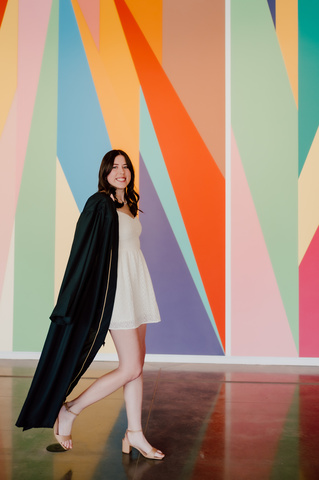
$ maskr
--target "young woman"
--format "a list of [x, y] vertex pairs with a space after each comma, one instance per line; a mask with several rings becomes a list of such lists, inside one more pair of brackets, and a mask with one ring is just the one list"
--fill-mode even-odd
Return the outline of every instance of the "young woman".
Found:
[[[66, 451], [73, 447], [71, 433], [73, 422], [83, 409], [102, 399], [123, 386], [128, 425], [122, 444], [122, 453], [129, 453], [134, 446], [146, 458], [161, 460], [165, 454], [150, 445], [143, 434], [141, 420], [143, 388], [142, 374], [145, 355], [146, 324], [161, 321], [149, 273], [140, 246], [141, 225], [137, 216], [139, 196], [134, 188], [134, 169], [128, 155], [121, 150], [112, 150], [103, 157], [99, 173], [98, 192], [88, 200], [79, 219], [68, 263], [56, 306], [50, 318], [52, 322], [28, 396], [16, 424], [24, 429], [54, 425], [55, 437]], [[76, 398], [63, 403], [90, 364], [104, 340], [109, 329], [117, 351], [119, 360], [118, 368], [96, 380], [91, 386]]]

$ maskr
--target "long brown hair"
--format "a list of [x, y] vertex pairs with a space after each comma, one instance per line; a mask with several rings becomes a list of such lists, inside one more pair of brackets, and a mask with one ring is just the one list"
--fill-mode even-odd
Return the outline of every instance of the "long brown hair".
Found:
[[125, 195], [125, 200], [126, 200], [130, 210], [134, 217], [137, 215], [138, 207], [139, 196], [135, 189], [134, 183], [135, 181], [135, 175], [133, 165], [128, 155], [122, 150], [116, 149], [117, 150], [112, 150], [106, 153], [103, 158], [100, 166], [98, 184], [98, 191], [107, 193], [109, 195], [113, 195], [116, 203], [116, 208], [120, 208], [125, 204], [117, 201], [119, 200], [116, 197], [116, 188], [109, 184], [107, 178], [113, 167], [115, 158], [120, 155], [124, 157], [126, 161], [126, 164], [131, 174], [131, 180], [126, 188]]

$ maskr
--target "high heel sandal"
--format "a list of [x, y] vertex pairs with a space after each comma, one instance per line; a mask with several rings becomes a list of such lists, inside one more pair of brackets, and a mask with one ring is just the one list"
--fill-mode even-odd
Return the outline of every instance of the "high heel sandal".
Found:
[[[133, 431], [131, 430], [126, 430], [125, 436], [122, 440], [122, 453], [128, 454], [132, 451], [132, 447], [139, 451], [144, 457], [148, 459], [161, 460], [163, 459], [165, 455], [161, 452], [152, 446], [151, 450], [147, 453], [145, 452], [141, 449], [131, 444], [130, 443], [128, 439], [127, 433], [135, 433], [142, 432], [142, 430]], [[160, 457], [154, 455], [158, 453], [162, 455], [164, 455]]]
[[[70, 435], [60, 435], [59, 432], [59, 416], [58, 416], [54, 425], [54, 435], [56, 439], [61, 446], [65, 451], [72, 449], [71, 448], [67, 448], [62, 444], [67, 441], [72, 440], [72, 436]], [[62, 404], [65, 406], [67, 412], [68, 412], [76, 416], [78, 416], [79, 415], [70, 410], [69, 405], [68, 407], [67, 403]]]

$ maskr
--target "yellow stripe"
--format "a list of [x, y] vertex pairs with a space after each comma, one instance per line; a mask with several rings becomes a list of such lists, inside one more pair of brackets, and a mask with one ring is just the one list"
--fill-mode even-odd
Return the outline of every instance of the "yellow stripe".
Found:
[[8, 2], [0, 30], [0, 63], [1, 67], [0, 86], [0, 136], [1, 136], [6, 120], [12, 104], [17, 85], [18, 44], [18, 0], [13, 0]]
[[298, 0], [276, 0], [276, 30], [287, 71], [290, 83], [297, 107], [298, 107]]
[[72, 0], [73, 7], [97, 94], [107, 131], [109, 135], [112, 147], [122, 149], [128, 153], [134, 165], [136, 176], [136, 183], [138, 186], [139, 170], [139, 118], [140, 86], [134, 66], [114, 2], [101, 0], [100, 7], [100, 47], [98, 51], [84, 16], [76, 0]]
[[319, 190], [318, 186], [319, 170], [319, 127], [314, 139], [298, 181], [298, 225], [299, 237], [298, 241], [299, 249], [299, 264], [300, 264], [319, 225]]

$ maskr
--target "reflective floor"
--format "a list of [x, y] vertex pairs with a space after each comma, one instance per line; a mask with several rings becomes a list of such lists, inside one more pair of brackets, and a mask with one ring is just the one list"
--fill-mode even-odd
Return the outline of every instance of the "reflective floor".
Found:
[[[26, 361], [0, 360], [0, 480], [70, 479], [75, 480], [117, 480], [126, 479], [163, 480], [274, 479], [319, 479], [319, 367], [275, 367], [166, 364], [147, 364], [145, 368], [143, 420], [149, 441], [166, 453], [164, 461], [146, 460], [135, 451], [130, 455], [121, 454], [121, 440], [126, 428], [126, 418], [122, 391], [116, 392], [106, 399], [85, 410], [75, 422], [73, 432], [74, 450], [61, 453], [50, 453], [45, 448], [55, 441], [50, 429], [34, 429], [23, 432], [14, 425], [32, 378], [36, 362]], [[74, 394], [86, 388], [96, 378], [115, 367], [108, 362], [95, 362], [78, 385]]]

